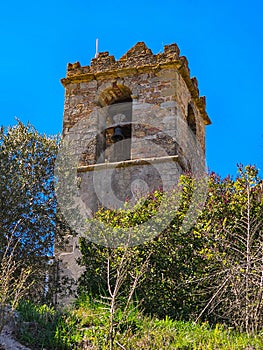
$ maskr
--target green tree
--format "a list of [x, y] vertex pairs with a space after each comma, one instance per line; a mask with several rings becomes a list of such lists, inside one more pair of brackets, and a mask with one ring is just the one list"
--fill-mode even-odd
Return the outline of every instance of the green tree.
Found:
[[[180, 181], [181, 189], [180, 204], [175, 211], [170, 225], [152, 240], [135, 247], [130, 247], [129, 259], [132, 263], [127, 268], [127, 276], [140, 268], [147, 258], [147, 267], [141, 279], [142, 283], [136, 287], [135, 294], [145, 312], [163, 317], [167, 315], [177, 319], [210, 320], [213, 324], [220, 321], [248, 332], [253, 332], [263, 328], [262, 279], [263, 264], [262, 239], [262, 184], [256, 168], [251, 166], [241, 167], [236, 179], [227, 178], [222, 179], [214, 173], [210, 173], [208, 193], [205, 206], [193, 227], [184, 232], [181, 227], [191, 204], [195, 183], [189, 174], [182, 176]], [[158, 211], [160, 202], [166, 198], [158, 191], [147, 198], [142, 199], [132, 210], [105, 210], [101, 208], [91, 222], [91, 229], [99, 236], [107, 238], [114, 228], [117, 236], [121, 227], [138, 227], [139, 234], [144, 234], [140, 229], [140, 224], [146, 221]], [[94, 296], [108, 295], [107, 284], [107, 256], [111, 256], [110, 264], [113, 271], [117, 269], [122, 250], [102, 246], [82, 238], [81, 249], [83, 254], [82, 263], [86, 266], [86, 270], [80, 281], [80, 289], [90, 293]], [[127, 277], [121, 286], [120, 293], [127, 296], [132, 280]], [[106, 225], [100, 226], [99, 221]], [[167, 211], [172, 209], [167, 205]]]
[[206, 273], [202, 279], [208, 283], [203, 285], [203, 292], [210, 296], [200, 315], [206, 313], [216, 321], [220, 321], [236, 327], [249, 333], [256, 332], [263, 327], [263, 274], [263, 241], [262, 222], [263, 218], [262, 183], [258, 175], [258, 170], [252, 166], [243, 167], [239, 166], [239, 176], [234, 180], [227, 178], [221, 181], [213, 174], [213, 184], [210, 188], [209, 196], [200, 227], [200, 231], [209, 238], [210, 246], [205, 247], [203, 251], [209, 262]]
[[30, 280], [37, 280], [34, 290], [38, 297], [43, 296], [43, 292], [46, 281], [49, 256], [53, 254], [54, 236], [56, 229], [56, 202], [54, 192], [54, 166], [58, 145], [57, 138], [41, 135], [30, 125], [25, 125], [19, 121], [15, 126], [6, 128], [2, 127], [0, 131], [0, 228], [1, 235], [0, 240], [0, 260], [3, 261], [5, 250], [11, 240], [10, 253], [14, 256], [15, 261], [19, 261], [21, 269], [30, 266], [32, 271]]

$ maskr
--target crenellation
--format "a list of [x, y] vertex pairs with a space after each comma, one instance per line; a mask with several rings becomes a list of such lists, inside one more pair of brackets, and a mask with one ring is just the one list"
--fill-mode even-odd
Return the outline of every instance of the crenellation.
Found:
[[199, 94], [198, 81], [196, 77], [192, 77], [191, 80], [195, 90], [197, 91], [199, 97]]
[[90, 68], [91, 72], [98, 72], [108, 70], [113, 70], [116, 68], [116, 64], [115, 57], [111, 55], [110, 57], [109, 52], [102, 52], [98, 54], [98, 57], [92, 59]]
[[132, 59], [137, 57], [138, 59], [142, 57], [146, 57], [153, 56], [153, 54], [151, 50], [146, 46], [144, 42], [139, 42], [134, 46], [125, 54], [120, 58], [120, 61], [125, 61], [130, 59], [131, 57]]
[[166, 45], [164, 47], [164, 54], [168, 56], [171, 55], [172, 55], [173, 59], [175, 56], [178, 60], [180, 55], [180, 50], [176, 43], [172, 43], [174, 44]]
[[76, 62], [72, 64], [70, 63], [68, 63], [67, 69], [68, 71], [77, 69], [81, 67], [80, 62]]

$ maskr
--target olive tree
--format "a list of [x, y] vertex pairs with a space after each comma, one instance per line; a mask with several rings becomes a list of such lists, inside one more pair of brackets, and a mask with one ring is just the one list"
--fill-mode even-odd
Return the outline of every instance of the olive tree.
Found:
[[[57, 138], [39, 134], [31, 124], [25, 125], [19, 120], [15, 126], [0, 129], [0, 203], [1, 207], [0, 214], [0, 261], [2, 272], [7, 259], [12, 258], [11, 266], [15, 262], [16, 268], [13, 272], [13, 278], [30, 269], [31, 273], [27, 280], [29, 284], [34, 280], [38, 281], [32, 290], [38, 298], [43, 296], [46, 292], [46, 287], [50, 257], [53, 253], [54, 239], [56, 228], [56, 201], [54, 193], [54, 166], [58, 145]], [[0, 276], [7, 279], [11, 276]]]

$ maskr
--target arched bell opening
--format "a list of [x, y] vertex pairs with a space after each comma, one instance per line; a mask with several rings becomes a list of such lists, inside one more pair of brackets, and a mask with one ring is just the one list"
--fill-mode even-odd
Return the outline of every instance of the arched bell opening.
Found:
[[130, 89], [124, 86], [116, 85], [113, 84], [112, 88], [102, 92], [98, 100], [100, 104], [104, 109], [107, 105], [107, 115], [105, 123], [105, 130], [98, 136], [97, 153], [104, 153], [104, 157], [99, 156], [101, 161], [110, 162], [117, 162], [131, 159], [131, 148], [132, 126], [131, 128], [132, 120], [132, 101]]
[[193, 133], [195, 136], [197, 131], [196, 123], [196, 119], [193, 107], [192, 106], [190, 102], [188, 105], [187, 120], [187, 122], [189, 127]]

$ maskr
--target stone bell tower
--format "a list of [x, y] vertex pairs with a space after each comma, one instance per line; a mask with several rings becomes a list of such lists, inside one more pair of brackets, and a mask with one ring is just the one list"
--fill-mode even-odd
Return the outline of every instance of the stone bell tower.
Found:
[[[66, 78], [61, 80], [65, 90], [63, 138], [71, 137], [77, 140], [78, 148], [76, 155], [78, 159], [77, 171], [80, 182], [80, 195], [92, 213], [101, 205], [108, 207], [119, 207], [128, 198], [133, 199], [136, 191], [131, 185], [135, 183], [143, 193], [143, 188], [148, 193], [159, 187], [167, 191], [184, 171], [195, 171], [197, 159], [200, 167], [205, 166], [205, 126], [211, 123], [206, 111], [205, 97], [199, 97], [197, 78], [191, 77], [186, 57], [181, 56], [177, 44], [166, 45], [162, 53], [154, 54], [143, 42], [139, 42], [118, 60], [106, 52], [101, 52], [91, 62], [90, 66], [81, 66], [79, 62], [68, 65]], [[64, 266], [74, 278], [78, 275], [66, 260]], [[72, 244], [72, 257], [74, 257], [74, 244]]]
[[[205, 126], [211, 123], [206, 111], [205, 97], [199, 97], [198, 83], [196, 78], [190, 76], [187, 59], [181, 55], [177, 44], [172, 44], [164, 47], [164, 52], [155, 55], [143, 42], [139, 42], [118, 60], [106, 52], [100, 52], [96, 58], [92, 59], [90, 66], [81, 66], [80, 63], [68, 64], [67, 77], [61, 80], [65, 90], [65, 98], [63, 128], [63, 136], [73, 133], [86, 142], [79, 153], [79, 174], [86, 187], [82, 194], [87, 197], [87, 185], [88, 187], [89, 205], [94, 211], [99, 201], [88, 183], [90, 170], [99, 169], [111, 163], [126, 162], [124, 166], [133, 165], [138, 170], [129, 171], [129, 176], [138, 178], [138, 172], [148, 184], [149, 188], [162, 187], [158, 175], [148, 169], [142, 171], [142, 168], [147, 168], [147, 159], [151, 159], [157, 162], [164, 162], [176, 159], [177, 173], [193, 170], [191, 162], [192, 150], [188, 143], [198, 142], [199, 147], [195, 150], [205, 162]], [[122, 178], [114, 180], [121, 187], [117, 190], [123, 199], [130, 196], [130, 190], [122, 174]], [[119, 139], [126, 142], [115, 142]], [[166, 178], [173, 175], [166, 174]]]
[[191, 78], [186, 57], [180, 55], [179, 47], [175, 44], [164, 46], [164, 52], [156, 55], [142, 42], [139, 42], [117, 61], [107, 52], [100, 52], [96, 58], [92, 59], [90, 66], [81, 66], [79, 62], [72, 64], [68, 63], [67, 76], [61, 81], [65, 89], [65, 96], [63, 130], [63, 135], [67, 134], [72, 126], [80, 120], [87, 117], [94, 109], [112, 105], [122, 102], [134, 102], [147, 103], [169, 108], [186, 120], [204, 149], [205, 145], [205, 126], [211, 123], [206, 111], [205, 97], [199, 97], [198, 83], [195, 77]]

